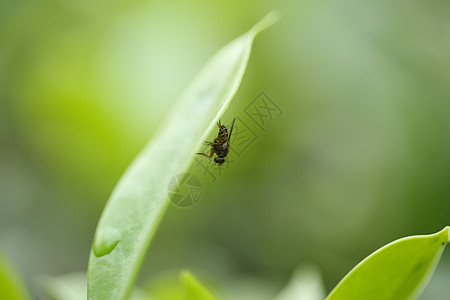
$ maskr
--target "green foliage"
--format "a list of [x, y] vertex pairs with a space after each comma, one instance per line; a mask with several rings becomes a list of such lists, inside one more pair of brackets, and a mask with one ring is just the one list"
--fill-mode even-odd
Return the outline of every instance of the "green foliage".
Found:
[[82, 272], [75, 272], [73, 273], [66, 274], [56, 277], [48, 277], [44, 276], [40, 277], [38, 281], [40, 289], [44, 295], [45, 295], [50, 299], [80, 300], [87, 298], [86, 297], [86, 273]]
[[183, 94], [166, 121], [148, 145], [131, 165], [115, 188], [104, 210], [96, 230], [88, 267], [88, 299], [126, 299], [132, 289], [136, 275], [147, 248], [169, 203], [167, 191], [169, 183], [174, 176], [187, 170], [197, 149], [230, 103], [239, 86], [247, 65], [253, 41], [257, 34], [272, 24], [277, 19], [274, 14], [270, 14], [247, 33], [231, 42], [218, 52], [206, 65]]
[[189, 271], [184, 270], [180, 272], [170, 271], [164, 272], [152, 278], [149, 281], [146, 287], [146, 300], [156, 299], [161, 300], [216, 300], [218, 299], [212, 291], [210, 290]]
[[21, 280], [12, 267], [0, 253], [0, 299], [17, 300], [22, 300], [29, 299], [28, 293]]
[[435, 234], [419, 236], [415, 236], [399, 239], [379, 249], [365, 259], [346, 275], [343, 279], [328, 296], [327, 300], [354, 299], [377, 300], [400, 299], [413, 299], [417, 297], [425, 286], [440, 258], [445, 246], [449, 241], [449, 227], [447, 227]]
[[195, 278], [193, 274], [188, 271], [182, 271], [180, 275], [182, 283], [184, 284], [185, 292], [185, 296], [184, 300], [217, 300], [213, 293], [206, 288], [197, 278]]
[[[448, 138], [450, 102], [450, 55], [450, 1], [411, 1], [407, 3], [391, 1], [83, 1], [1, 1], [0, 6], [0, 200], [0, 246], [20, 261], [20, 274], [33, 285], [36, 276], [86, 268], [86, 250], [90, 247], [99, 212], [122, 172], [172, 107], [181, 87], [215, 50], [245, 30], [262, 13], [276, 7], [284, 13], [284, 22], [259, 41], [244, 87], [225, 114], [240, 117], [258, 136], [247, 152], [230, 153], [230, 170], [216, 183], [210, 185], [206, 174], [201, 204], [190, 210], [173, 209], [167, 215], [156, 246], [153, 240], [148, 273], [181, 266], [202, 270], [224, 280], [218, 290], [226, 299], [273, 300], [295, 263], [313, 259], [327, 277], [327, 282], [338, 282], [344, 263], [341, 253], [356, 264], [385, 243], [387, 237], [403, 232], [432, 232], [448, 223], [449, 215], [450, 142]], [[450, 293], [450, 256], [445, 252], [432, 279], [420, 299], [441, 299]], [[261, 131], [249, 116], [258, 90], [263, 90], [285, 113], [279, 118], [269, 119]], [[123, 236], [128, 234], [127, 224], [116, 224], [99, 232], [95, 255], [108, 256], [124, 244]], [[306, 282], [295, 273], [280, 297], [297, 296]], [[18, 276], [2, 265], [1, 291]], [[79, 282], [79, 297], [86, 299], [86, 275]], [[56, 299], [67, 299], [72, 292], [62, 289]], [[182, 289], [177, 271], [173, 280], [178, 289]], [[124, 214], [141, 218], [125, 207]], [[192, 171], [204, 171], [201, 167], [192, 165]], [[58, 277], [56, 281], [64, 286], [67, 282]]]
[[[54, 299], [59, 300], [59, 299], [70, 300], [85, 300], [87, 291], [86, 284], [87, 279], [85, 272], [74, 272], [55, 277], [42, 276], [38, 278], [38, 282], [41, 293], [50, 299]], [[130, 296], [130, 300], [154, 300], [149, 296], [147, 295], [145, 290], [140, 288], [135, 288]]]
[[320, 300], [324, 299], [325, 295], [325, 290], [322, 281], [320, 272], [316, 266], [311, 264], [306, 264], [299, 267], [294, 273], [290, 281], [286, 287], [278, 294], [275, 300]]

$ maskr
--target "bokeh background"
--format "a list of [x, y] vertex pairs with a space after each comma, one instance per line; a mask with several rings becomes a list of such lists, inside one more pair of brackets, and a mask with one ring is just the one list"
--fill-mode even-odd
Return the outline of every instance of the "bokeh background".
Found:
[[[34, 279], [41, 275], [53, 276], [86, 269], [91, 244], [97, 221], [112, 189], [130, 162], [151, 137], [183, 89], [201, 67], [218, 49], [243, 32], [271, 10], [277, 9], [284, 15], [281, 21], [258, 38], [242, 85], [234, 101], [222, 119], [227, 123], [236, 115], [252, 124], [243, 111], [262, 90], [284, 111], [282, 117], [270, 119], [264, 131], [254, 126], [257, 138], [241, 156], [229, 155], [234, 162], [213, 182], [193, 165], [190, 171], [199, 177], [203, 186], [202, 198], [195, 206], [185, 209], [170, 207], [150, 248], [138, 282], [142, 284], [171, 270], [189, 268], [209, 279], [214, 287], [226, 296], [239, 294], [242, 299], [271, 299], [287, 282], [294, 269], [306, 262], [314, 263], [321, 271], [327, 292], [358, 262], [380, 246], [403, 236], [435, 232], [450, 224], [450, 2], [441, 0], [400, 2], [343, 0], [295, 1], [247, 1], [229, 0], [167, 1], [7, 0], [0, 4], [0, 249], [20, 273], [34, 297], [42, 297]], [[441, 295], [450, 294], [450, 254], [447, 250], [422, 299], [444, 299]]]

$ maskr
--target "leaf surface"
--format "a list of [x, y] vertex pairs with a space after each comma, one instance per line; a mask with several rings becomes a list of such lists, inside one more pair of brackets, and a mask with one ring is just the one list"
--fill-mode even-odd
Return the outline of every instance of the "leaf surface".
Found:
[[445, 247], [449, 240], [449, 228], [448, 226], [439, 232], [434, 234], [408, 237], [397, 240], [381, 248], [370, 255], [349, 272], [335, 288], [326, 299], [330, 300], [353, 299], [377, 300], [400, 299], [414, 299], [419, 296], [432, 274], [440, 258]]
[[2, 254], [0, 251], [0, 299], [19, 300], [24, 300], [29, 299], [28, 291], [20, 278], [13, 268], [10, 264]]
[[183, 271], [180, 275], [183, 284], [185, 289], [185, 300], [218, 300], [218, 298], [207, 288], [191, 273], [187, 271]]
[[169, 183], [178, 174], [185, 172], [193, 160], [196, 151], [230, 103], [240, 84], [250, 56], [253, 42], [257, 34], [278, 20], [276, 14], [271, 13], [258, 23], [248, 32], [231, 42], [219, 51], [204, 67], [184, 92], [168, 117], [146, 147], [130, 166], [115, 188], [103, 212], [97, 227], [90, 256], [88, 270], [88, 298], [98, 300], [126, 299], [132, 289], [142, 259], [169, 203], [168, 192]]

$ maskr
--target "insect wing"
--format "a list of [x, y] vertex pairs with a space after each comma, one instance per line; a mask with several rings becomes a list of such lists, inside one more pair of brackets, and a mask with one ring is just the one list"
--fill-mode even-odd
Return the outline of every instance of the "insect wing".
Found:
[[230, 132], [227, 138], [228, 139], [228, 143], [227, 144], [229, 145], [231, 139], [231, 135], [233, 131], [235, 120], [235, 119], [234, 117], [230, 130]]

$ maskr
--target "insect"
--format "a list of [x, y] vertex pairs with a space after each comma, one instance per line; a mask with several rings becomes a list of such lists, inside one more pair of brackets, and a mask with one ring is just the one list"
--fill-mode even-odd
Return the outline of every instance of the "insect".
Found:
[[228, 130], [225, 125], [222, 125], [220, 119], [217, 124], [219, 128], [218, 136], [214, 140], [213, 142], [204, 142], [208, 145], [212, 147], [209, 155], [202, 153], [197, 153], [197, 155], [201, 155], [210, 159], [215, 154], [218, 156], [214, 158], [214, 162], [220, 166], [224, 163], [229, 150], [230, 141], [235, 121], [235, 117], [230, 128], [230, 132], [228, 134]]

